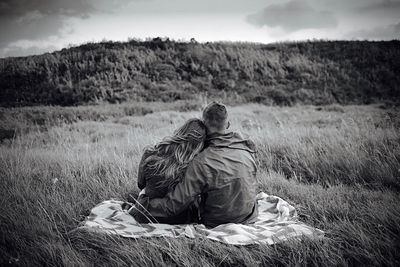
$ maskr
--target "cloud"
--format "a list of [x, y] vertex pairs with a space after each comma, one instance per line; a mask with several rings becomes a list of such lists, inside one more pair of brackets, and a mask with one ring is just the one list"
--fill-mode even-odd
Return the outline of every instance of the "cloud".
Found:
[[23, 47], [15, 45], [11, 45], [3, 49], [0, 49], [0, 56], [1, 58], [8, 57], [25, 56], [41, 54], [48, 52], [50, 52], [60, 49], [57, 47], [52, 45], [44, 46], [41, 45], [39, 46], [34, 45], [34, 46]]
[[13, 42], [23, 39], [36, 40], [46, 38], [52, 35], [57, 35], [61, 33], [65, 25], [63, 18], [59, 16], [47, 15], [37, 12], [31, 12], [23, 16], [10, 19], [3, 17], [0, 18], [0, 47], [3, 47]]
[[42, 14], [47, 15], [84, 16], [87, 14], [95, 9], [92, 2], [88, 0], [75, 0], [71, 1], [55, 0], [0, 0], [0, 16], [4, 16], [8, 18], [12, 18], [24, 16], [29, 12], [36, 11]]
[[254, 25], [261, 26], [280, 27], [287, 32], [293, 32], [304, 29], [315, 29], [336, 27], [338, 23], [336, 19], [331, 12], [325, 11], [317, 11], [305, 0], [292, 0], [283, 4], [273, 4], [268, 6], [259, 12], [248, 16], [247, 21]]
[[395, 9], [400, 9], [400, 1], [386, 0], [381, 0], [378, 2], [373, 2], [361, 7], [360, 10], [368, 11], [385, 10], [385, 11]]
[[73, 17], [85, 18], [96, 9], [91, 2], [82, 0], [74, 1], [52, 0], [0, 0], [0, 48], [4, 48], [8, 45], [14, 42], [22, 39], [27, 40], [40, 40], [54, 35], [58, 35], [65, 31], [66, 25], [66, 18]]
[[400, 22], [396, 24], [392, 24], [385, 26], [381, 27], [377, 27], [369, 29], [361, 30], [353, 32], [347, 34], [346, 37], [352, 39], [358, 39], [379, 40], [391, 40], [395, 39], [399, 40], [400, 38]]
[[0, 49], [4, 49], [21, 40], [46, 40], [50, 37], [55, 36], [62, 36], [73, 30], [69, 28], [68, 20], [72, 18], [85, 19], [94, 14], [101, 13], [110, 13], [114, 10], [121, 7], [128, 2], [133, 1], [143, 1], [141, 0], [0, 0]]
[[[137, 0], [124, 8], [125, 9], [132, 13], [151, 14], [166, 14], [170, 13], [176, 14], [180, 13], [189, 14], [206, 14], [239, 13], [244, 14], [258, 10], [265, 6], [265, 0], [251, 0], [251, 4], [245, 0], [169, 0]], [[281, 1], [279, 0], [272, 0], [273, 1]], [[268, 2], [272, 1], [271, 0], [266, 1]]]
[[382, 17], [386, 18], [388, 17], [397, 18], [399, 17], [400, 9], [400, 1], [388, 0], [374, 0], [376, 1], [366, 4], [362, 5], [357, 8], [355, 8], [355, 12], [359, 14], [362, 14], [366, 16]]

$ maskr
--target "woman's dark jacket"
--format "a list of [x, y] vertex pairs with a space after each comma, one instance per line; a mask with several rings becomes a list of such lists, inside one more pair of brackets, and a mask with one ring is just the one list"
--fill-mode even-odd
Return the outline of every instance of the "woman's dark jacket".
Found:
[[152, 153], [147, 149], [146, 149], [139, 164], [138, 177], [138, 186], [140, 190], [146, 188], [146, 196], [153, 198], [158, 198], [162, 197], [166, 195], [168, 191], [168, 186], [162, 184], [166, 177], [160, 175], [154, 174], [154, 171], [150, 167], [151, 164], [154, 163], [154, 159], [152, 159]]

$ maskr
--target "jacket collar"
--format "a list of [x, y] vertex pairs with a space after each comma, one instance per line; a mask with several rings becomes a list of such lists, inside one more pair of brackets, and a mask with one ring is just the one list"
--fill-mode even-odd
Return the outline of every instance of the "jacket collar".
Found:
[[230, 132], [228, 133], [223, 133], [225, 134], [217, 133], [213, 133], [207, 136], [205, 146], [208, 147], [218, 147], [222, 148], [223, 147], [232, 149], [236, 149], [245, 150], [251, 153], [255, 153], [255, 145], [251, 140], [243, 138], [239, 133], [234, 132]]

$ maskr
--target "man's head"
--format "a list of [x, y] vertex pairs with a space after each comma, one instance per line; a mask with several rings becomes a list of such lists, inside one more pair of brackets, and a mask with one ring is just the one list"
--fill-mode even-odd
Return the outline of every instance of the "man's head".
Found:
[[213, 102], [208, 105], [207, 105], [203, 111], [203, 119], [205, 124], [207, 128], [208, 134], [214, 133], [216, 132], [220, 133], [224, 133], [225, 131], [228, 127], [229, 126], [228, 117], [227, 111], [225, 105], [215, 102]]

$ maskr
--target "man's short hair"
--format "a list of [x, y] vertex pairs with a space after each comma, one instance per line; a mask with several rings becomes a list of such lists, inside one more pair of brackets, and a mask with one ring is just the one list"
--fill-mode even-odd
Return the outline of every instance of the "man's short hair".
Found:
[[225, 126], [226, 121], [228, 116], [227, 112], [226, 107], [224, 104], [220, 103], [214, 101], [208, 105], [207, 105], [203, 111], [203, 119], [206, 126], [218, 129], [223, 129]]

